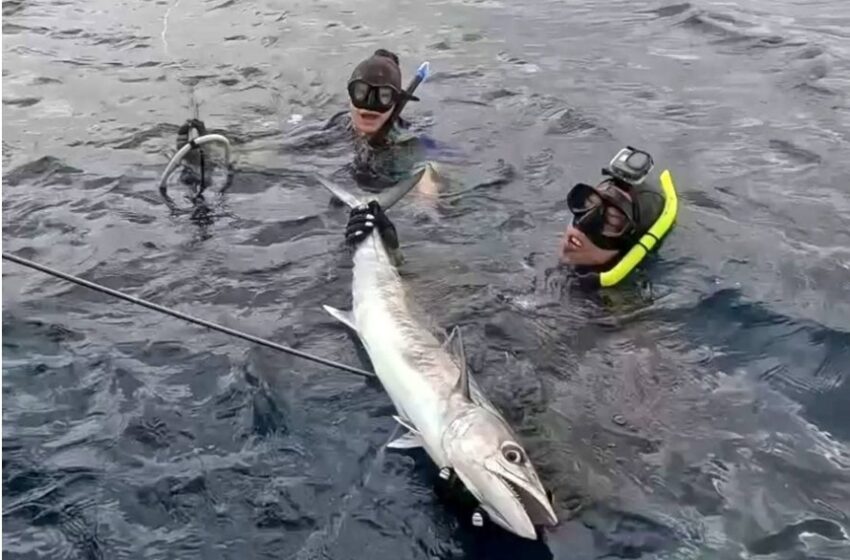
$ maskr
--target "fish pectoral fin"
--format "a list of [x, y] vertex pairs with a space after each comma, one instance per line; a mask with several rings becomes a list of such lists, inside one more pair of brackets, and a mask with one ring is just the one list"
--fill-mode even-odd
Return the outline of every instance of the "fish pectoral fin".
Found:
[[412, 434], [419, 435], [419, 432], [411, 422], [397, 415], [394, 415], [393, 418], [401, 425], [405, 428]]
[[353, 314], [349, 311], [343, 311], [336, 308], [325, 305], [322, 307], [332, 316], [338, 320], [343, 323], [356, 332], [357, 331], [356, 327], [354, 323], [354, 319]]
[[387, 447], [391, 449], [411, 449], [421, 447], [423, 447], [423, 441], [419, 432], [413, 425], [411, 422], [395, 414], [393, 418], [401, 425], [408, 430], [408, 432], [389, 443]]
[[407, 449], [411, 449], [423, 447], [423, 442], [421, 436], [417, 433], [410, 432], [395, 439], [386, 446], [390, 449], [394, 449], [398, 450]]
[[[395, 204], [419, 183], [424, 178], [430, 179], [432, 169], [430, 163], [410, 177], [383, 191], [375, 197], [369, 197], [378, 201], [382, 209], [386, 211]], [[332, 195], [340, 200], [351, 208], [353, 208], [369, 202], [369, 198], [359, 197], [333, 182], [317, 174], [316, 178], [321, 185], [331, 192]]]

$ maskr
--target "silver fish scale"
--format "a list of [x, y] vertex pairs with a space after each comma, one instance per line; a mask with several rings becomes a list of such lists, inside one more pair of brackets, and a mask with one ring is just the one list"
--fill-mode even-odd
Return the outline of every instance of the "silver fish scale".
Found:
[[450, 395], [460, 373], [458, 366], [435, 336], [426, 329], [412, 315], [400, 277], [390, 260], [377, 233], [373, 233], [371, 237], [360, 245], [354, 255], [354, 311], [355, 316], [363, 312], [364, 306], [368, 306], [370, 311], [374, 311], [376, 306], [380, 305], [384, 306], [384, 315], [392, 318], [392, 325], [405, 341], [404, 347], [397, 349], [413, 369], [429, 380], [435, 393], [445, 398]]

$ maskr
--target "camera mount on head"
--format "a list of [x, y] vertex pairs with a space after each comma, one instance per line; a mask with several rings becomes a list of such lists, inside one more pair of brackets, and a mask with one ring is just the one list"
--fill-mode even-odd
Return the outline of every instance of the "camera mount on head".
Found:
[[627, 146], [619, 151], [610, 162], [607, 168], [602, 168], [602, 174], [623, 182], [630, 185], [638, 185], [642, 183], [654, 166], [654, 162], [652, 157], [648, 152], [637, 149], [631, 146]]

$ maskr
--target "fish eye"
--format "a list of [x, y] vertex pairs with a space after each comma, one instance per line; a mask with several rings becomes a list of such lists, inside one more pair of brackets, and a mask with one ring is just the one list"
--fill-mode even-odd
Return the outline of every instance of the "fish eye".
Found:
[[516, 444], [511, 442], [507, 442], [502, 445], [501, 451], [505, 460], [512, 464], [519, 465], [524, 463], [525, 457], [522, 448]]

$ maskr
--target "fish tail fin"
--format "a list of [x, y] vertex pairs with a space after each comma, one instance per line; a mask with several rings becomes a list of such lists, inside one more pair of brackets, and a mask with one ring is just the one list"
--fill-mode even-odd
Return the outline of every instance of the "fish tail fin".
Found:
[[320, 176], [318, 178], [319, 182], [334, 196], [350, 207], [354, 208], [367, 203], [372, 200], [377, 201], [383, 210], [389, 209], [399, 201], [423, 179], [434, 173], [432, 163], [428, 163], [419, 171], [409, 178], [402, 181], [382, 192], [376, 195], [361, 198], [340, 186], [329, 181]]

